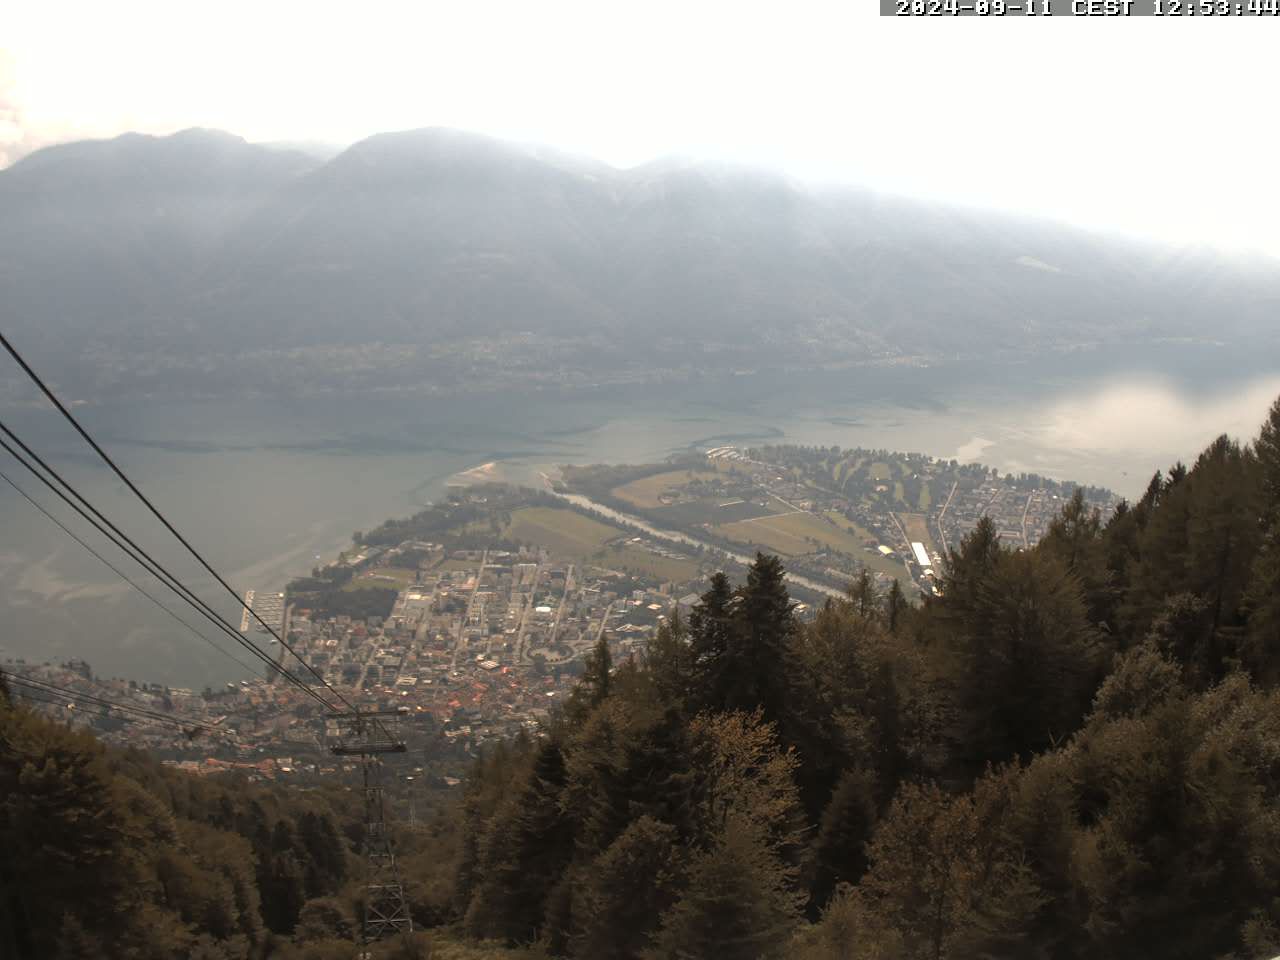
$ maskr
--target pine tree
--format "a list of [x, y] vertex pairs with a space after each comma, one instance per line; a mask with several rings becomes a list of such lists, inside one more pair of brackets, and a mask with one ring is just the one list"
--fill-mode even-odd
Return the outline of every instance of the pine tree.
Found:
[[[1208, 666], [1209, 678], [1218, 679], [1226, 672], [1226, 661], [1235, 657], [1243, 625], [1242, 608], [1251, 566], [1260, 544], [1262, 532], [1257, 522], [1262, 500], [1262, 476], [1256, 458], [1223, 435], [1209, 447], [1197, 462], [1195, 473], [1195, 499], [1188, 536], [1191, 555], [1197, 559], [1190, 561], [1193, 588], [1210, 605], [1212, 661]], [[1202, 572], [1200, 577], [1193, 576], [1196, 567]]]
[[314, 886], [309, 886], [308, 893], [312, 896], [320, 896], [322, 891], [338, 888], [345, 881], [347, 874], [347, 864], [344, 844], [339, 836], [337, 827], [331, 814], [308, 810], [303, 812], [298, 821], [298, 841], [308, 860], [309, 872], [314, 875]]
[[1280, 577], [1280, 510], [1271, 521], [1251, 567], [1249, 584], [1245, 597], [1248, 619], [1246, 634], [1240, 645], [1240, 654], [1243, 664], [1260, 682], [1270, 685], [1280, 681]]
[[787, 872], [754, 828], [735, 817], [730, 817], [715, 844], [692, 860], [683, 893], [672, 907], [663, 914], [661, 927], [647, 956], [653, 960], [688, 960], [714, 957], [718, 960], [762, 960], [782, 956], [798, 920], [799, 898], [790, 888]]
[[1114, 607], [1117, 599], [1112, 586], [1112, 577], [1106, 561], [1106, 548], [1102, 535], [1101, 513], [1097, 508], [1090, 509], [1085, 502], [1082, 489], [1076, 488], [1072, 496], [1053, 520], [1038, 547], [1040, 551], [1053, 554], [1082, 584], [1090, 621], [1110, 631], [1114, 626]]
[[609, 696], [612, 684], [612, 661], [607, 638], [602, 634], [592, 649], [584, 658], [584, 671], [566, 706], [566, 720], [572, 724], [581, 723], [590, 711], [598, 706]]
[[891, 585], [885, 601], [886, 610], [885, 615], [885, 620], [889, 634], [897, 633], [900, 621], [903, 616], [908, 605], [901, 588], [899, 579], [895, 577]]
[[527, 740], [522, 738], [509, 743], [501, 740], [482, 751], [464, 788], [460, 811], [461, 833], [453, 896], [454, 912], [464, 914], [481, 876], [481, 847], [488, 837], [493, 819], [518, 780], [527, 772], [532, 746]]
[[1126, 716], [1091, 726], [1075, 752], [1069, 776], [1079, 789], [1078, 815], [1089, 828], [1076, 831], [1070, 854], [1074, 890], [1072, 900], [1082, 911], [1075, 924], [1088, 935], [1087, 954], [1098, 956], [1220, 956], [1237, 948], [1243, 923], [1273, 899], [1280, 876], [1280, 829], [1274, 817], [1257, 817], [1258, 789], [1274, 794], [1274, 776], [1258, 780], [1257, 756], [1277, 733], [1280, 696], [1252, 691], [1246, 678], [1237, 674], [1198, 697], [1167, 696], [1141, 716]]
[[539, 747], [525, 784], [500, 809], [482, 843], [478, 867], [480, 878], [464, 918], [469, 932], [483, 938], [499, 938], [511, 943], [533, 942], [543, 924], [545, 906], [548, 895], [561, 878], [573, 852], [572, 824], [561, 816], [560, 804], [566, 784], [565, 759], [559, 744], [547, 742]]
[[1046, 901], [1036, 877], [1018, 847], [1001, 827], [1013, 773], [980, 780], [971, 794], [949, 797], [934, 785], [904, 787], [877, 828], [869, 848], [872, 866], [857, 890], [866, 909], [901, 939], [903, 956], [931, 957], [1016, 956], [1022, 932], [1029, 928]]
[[606, 960], [632, 960], [641, 956], [661, 916], [674, 902], [681, 876], [681, 868], [676, 828], [645, 815], [635, 819], [617, 839], [583, 872], [573, 904], [575, 933], [572, 939], [573, 954], [578, 957]]
[[644, 661], [645, 671], [653, 683], [657, 696], [663, 704], [684, 710], [694, 696], [694, 660], [688, 634], [677, 611], [669, 622], [660, 624], [654, 635], [647, 644]]
[[1270, 684], [1280, 680], [1280, 398], [1272, 405], [1254, 447], [1260, 473], [1262, 530], [1258, 550], [1252, 562], [1244, 603], [1248, 613], [1246, 636], [1241, 643], [1241, 660], [1260, 681]]
[[710, 586], [691, 611], [688, 626], [695, 703], [714, 708], [724, 708], [726, 700], [731, 668], [730, 658], [735, 626], [733, 615], [734, 598], [730, 581], [721, 571], [711, 577]]
[[1096, 693], [1091, 714], [1091, 722], [1143, 715], [1165, 700], [1185, 692], [1180, 681], [1181, 670], [1178, 664], [1163, 654], [1154, 643], [1148, 642], [1129, 650], [1117, 660], [1111, 672]]
[[859, 769], [844, 771], [822, 816], [813, 848], [813, 878], [811, 886], [811, 903], [820, 908], [824, 906], [840, 883], [857, 883], [867, 867], [867, 846], [877, 819], [875, 774]]
[[733, 630], [729, 646], [724, 656], [725, 666], [720, 672], [720, 689], [716, 704], [720, 709], [749, 711], [761, 706], [766, 719], [775, 720], [783, 715], [787, 697], [788, 649], [796, 628], [792, 603], [786, 588], [782, 564], [777, 556], [757, 553], [733, 613]]
[[1239, 649], [1245, 623], [1245, 592], [1262, 536], [1258, 521], [1262, 478], [1255, 458], [1223, 435], [1213, 442], [1199, 457], [1191, 471], [1174, 467], [1139, 537], [1139, 560], [1131, 566], [1130, 583], [1120, 612], [1134, 640], [1144, 636], [1171, 597], [1190, 593], [1205, 602], [1208, 616], [1207, 633], [1196, 650], [1196, 663], [1192, 666], [1202, 686], [1222, 677]]
[[590, 704], [595, 707], [609, 695], [611, 682], [612, 661], [607, 638], [602, 634], [591, 652], [585, 659], [585, 669], [581, 683], [590, 693]]
[[[24, 707], [0, 711], [0, 850], [0, 900], [11, 923], [9, 939], [16, 943], [18, 956], [54, 956], [60, 937], [77, 937], [85, 943], [117, 943], [129, 937], [132, 916], [128, 906], [145, 880], [144, 867], [134, 847], [133, 826], [121, 789], [109, 771], [102, 746], [88, 732], [51, 724]], [[64, 912], [70, 910], [78, 920], [74, 931], [64, 923]]]
[[[1088, 621], [1081, 586], [1054, 557], [1034, 552], [1000, 552], [973, 587], [970, 609], [956, 612], [951, 643], [959, 670], [955, 680], [962, 725], [954, 755], [968, 758], [969, 772], [975, 776], [988, 762], [1028, 756], [1076, 729], [1087, 710], [1098, 676], [1101, 660], [1093, 628]], [[948, 593], [941, 602], [948, 607], [953, 599]]]
[[951, 549], [943, 566], [941, 579], [942, 593], [948, 602], [941, 608], [945, 611], [955, 610], [963, 615], [971, 610], [976, 604], [978, 586], [991, 570], [1000, 554], [999, 537], [994, 523], [990, 517], [984, 515], [963, 539], [958, 548]]
[[258, 884], [262, 893], [263, 919], [268, 929], [276, 933], [291, 934], [297, 922], [299, 912], [306, 899], [304, 871], [292, 849], [286, 849], [281, 852], [274, 853], [259, 867]]
[[1125, 501], [1121, 501], [1102, 529], [1102, 550], [1106, 571], [1106, 577], [1112, 596], [1110, 617], [1107, 624], [1118, 646], [1122, 647], [1131, 641], [1131, 637], [1120, 628], [1124, 625], [1121, 605], [1130, 587], [1132, 568], [1140, 556], [1139, 540], [1146, 521], [1147, 511], [1136, 506], [1130, 507]]
[[675, 826], [686, 841], [693, 833], [693, 780], [686, 741], [687, 722], [679, 711], [671, 707], [661, 713], [637, 704], [611, 701], [595, 712], [573, 739], [566, 763], [568, 780], [561, 808], [565, 819], [573, 825], [575, 852], [579, 861], [591, 860], [603, 852], [637, 816], [646, 815]]
[[862, 617], [870, 617], [876, 609], [878, 599], [874, 583], [869, 572], [864, 567], [850, 584], [847, 589], [848, 598], [857, 614]]
[[1280, 397], [1271, 406], [1254, 445], [1254, 452], [1259, 464], [1263, 480], [1263, 493], [1268, 511], [1280, 509]]

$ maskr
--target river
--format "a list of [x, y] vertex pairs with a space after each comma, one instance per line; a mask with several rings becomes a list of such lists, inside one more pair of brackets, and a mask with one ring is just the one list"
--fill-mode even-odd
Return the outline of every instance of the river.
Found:
[[[735, 562], [747, 566], [754, 562], [753, 557], [729, 551], [721, 547], [691, 537], [683, 533], [656, 528], [640, 518], [626, 514], [577, 494], [554, 493], [559, 497], [578, 506], [632, 526], [656, 538], [719, 552]], [[844, 595], [842, 591], [800, 575], [787, 572], [786, 577], [788, 581], [825, 595], [839, 597]]]

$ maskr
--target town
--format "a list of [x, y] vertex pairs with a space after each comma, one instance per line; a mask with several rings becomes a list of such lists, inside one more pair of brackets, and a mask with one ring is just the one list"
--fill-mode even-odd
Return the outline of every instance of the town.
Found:
[[[390, 795], [412, 810], [412, 797], [457, 786], [476, 750], [489, 740], [534, 734], [573, 689], [587, 651], [605, 637], [615, 661], [641, 655], [658, 626], [693, 609], [710, 573], [723, 568], [739, 581], [754, 550], [781, 554], [787, 565], [799, 616], [807, 617], [864, 571], [882, 591], [894, 580], [918, 595], [939, 592], [935, 569], [981, 516], [992, 516], [1004, 542], [1017, 549], [1037, 543], [1075, 486], [909, 454], [796, 447], [742, 448], [721, 446], [638, 467], [563, 467], [545, 491], [484, 482], [454, 489], [442, 503], [355, 537], [343, 555], [279, 590], [246, 591], [239, 629], [296, 678], [322, 677], [360, 708], [394, 715], [410, 750], [388, 765], [400, 789]], [[183, 727], [130, 723], [108, 708], [96, 710], [46, 697], [46, 709], [91, 725], [105, 740], [149, 748], [182, 769], [201, 774], [239, 771], [252, 778], [306, 781], [358, 769], [330, 753], [336, 731], [321, 705], [271, 671], [200, 691], [94, 676], [90, 664], [77, 660], [63, 665], [8, 663], [5, 671], [175, 717]], [[1118, 500], [1107, 491], [1084, 488], [1087, 503], [1107, 516]], [[287, 642], [278, 643], [258, 618]]]

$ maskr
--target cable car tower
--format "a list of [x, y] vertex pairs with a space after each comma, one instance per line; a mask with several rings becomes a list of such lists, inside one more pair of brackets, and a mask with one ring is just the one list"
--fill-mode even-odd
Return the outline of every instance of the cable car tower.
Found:
[[399, 736], [397, 720], [401, 715], [398, 711], [358, 712], [329, 719], [336, 725], [336, 742], [329, 748], [336, 756], [359, 756], [361, 760], [365, 809], [365, 827], [364, 850], [367, 884], [361, 942], [364, 947], [389, 935], [398, 933], [406, 937], [412, 932], [412, 924], [386, 826], [384, 792], [381, 783], [381, 754], [406, 752], [405, 741]]

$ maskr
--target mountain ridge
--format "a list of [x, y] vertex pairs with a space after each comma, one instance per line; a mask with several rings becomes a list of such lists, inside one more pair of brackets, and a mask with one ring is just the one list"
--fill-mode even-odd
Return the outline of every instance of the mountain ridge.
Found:
[[[1273, 317], [1280, 304], [1280, 263], [1108, 237], [1071, 227], [895, 197], [859, 188], [809, 187], [767, 170], [673, 159], [622, 170], [585, 158], [443, 127], [375, 134], [328, 158], [252, 143], [227, 133], [195, 129], [160, 138], [135, 134], [44, 148], [0, 173], [0, 293], [12, 332], [40, 344], [75, 342], [87, 353], [125, 349], [219, 357], [225, 362], [246, 351], [335, 349], [384, 342], [433, 358], [481, 349], [484, 341], [529, 335], [579, 371], [621, 364], [723, 368], [944, 360], [980, 354], [1026, 356], [1089, 344], [1131, 344], [1150, 338], [1275, 339]], [[531, 363], [546, 372], [546, 359], [511, 350], [483, 378]], [[443, 367], [413, 364], [413, 376], [436, 377]]]

